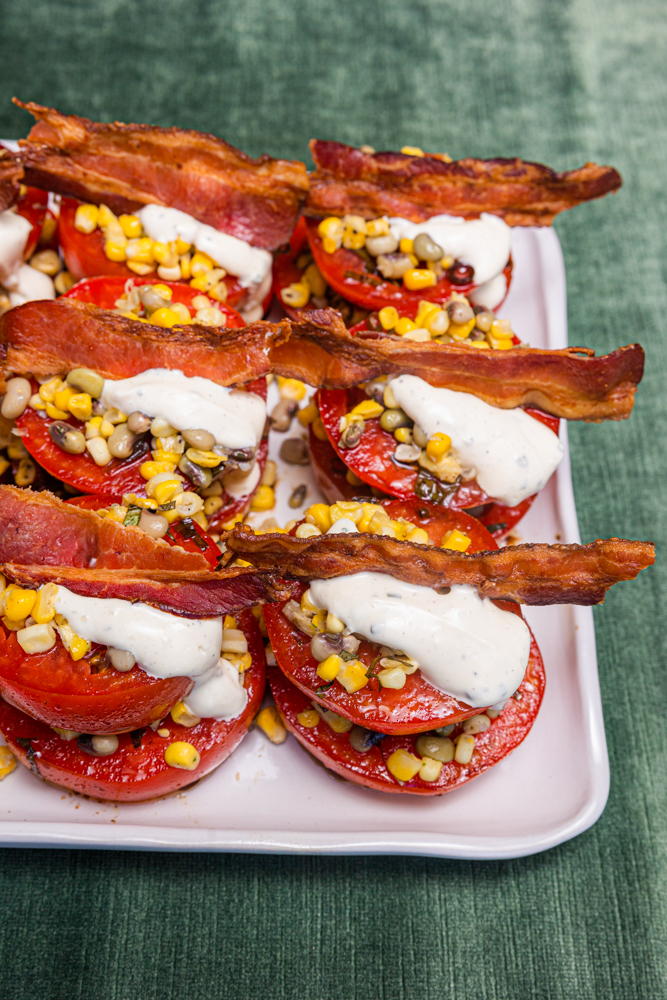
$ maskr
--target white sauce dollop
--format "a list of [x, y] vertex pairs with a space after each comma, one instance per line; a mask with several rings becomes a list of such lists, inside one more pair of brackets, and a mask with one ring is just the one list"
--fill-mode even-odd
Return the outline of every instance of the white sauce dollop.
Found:
[[213, 434], [218, 444], [231, 449], [257, 447], [262, 434], [266, 418], [266, 403], [255, 393], [227, 388], [200, 376], [188, 377], [178, 370], [150, 369], [130, 378], [105, 381], [101, 401], [105, 407], [116, 407], [126, 414], [138, 410], [152, 417], [162, 417], [178, 430], [204, 429]]
[[247, 702], [247, 694], [237, 670], [219, 654], [222, 638], [222, 618], [204, 619], [189, 619], [168, 613], [139, 602], [134, 603], [119, 599], [94, 598], [78, 595], [59, 585], [55, 600], [56, 611], [64, 616], [76, 634], [87, 640], [131, 652], [142, 669], [151, 677], [162, 678], [181, 676], [194, 678], [195, 686], [186, 703], [189, 709], [201, 717], [228, 720], [239, 715]]
[[390, 231], [399, 242], [403, 238], [413, 239], [420, 233], [426, 232], [443, 250], [445, 254], [474, 267], [474, 284], [480, 285], [499, 275], [507, 264], [510, 254], [511, 229], [501, 218], [483, 212], [480, 218], [468, 221], [456, 216], [436, 215], [421, 223], [414, 223], [399, 217], [389, 218]]
[[273, 257], [268, 251], [254, 247], [242, 240], [219, 231], [211, 226], [199, 222], [191, 216], [177, 209], [152, 204], [144, 207], [137, 212], [146, 233], [151, 239], [165, 243], [181, 239], [207, 254], [221, 267], [238, 278], [242, 287], [261, 285], [271, 270]]
[[448, 434], [464, 468], [476, 469], [476, 480], [489, 497], [513, 507], [543, 488], [563, 458], [563, 446], [554, 432], [520, 408], [506, 410], [492, 406], [469, 393], [433, 387], [417, 376], [402, 375], [388, 382], [399, 405], [429, 437], [439, 431]]
[[370, 641], [401, 650], [417, 661], [424, 676], [434, 687], [475, 707], [485, 707], [508, 698], [517, 690], [524, 676], [530, 654], [530, 634], [525, 622], [515, 614], [498, 608], [490, 600], [481, 598], [475, 588], [455, 585], [447, 595], [440, 595], [430, 588], [406, 583], [384, 574], [370, 572], [310, 582], [310, 594], [315, 604], [330, 611], [344, 622], [352, 632], [365, 636]]
[[487, 309], [494, 310], [501, 304], [507, 292], [507, 280], [504, 272], [500, 274], [481, 285], [473, 289], [467, 296], [471, 304], [481, 306]]
[[23, 258], [26, 245], [32, 229], [31, 224], [24, 218], [10, 209], [0, 213], [0, 283], [10, 294], [10, 303], [12, 307], [34, 300], [55, 298], [55, 288], [51, 277], [24, 263]]

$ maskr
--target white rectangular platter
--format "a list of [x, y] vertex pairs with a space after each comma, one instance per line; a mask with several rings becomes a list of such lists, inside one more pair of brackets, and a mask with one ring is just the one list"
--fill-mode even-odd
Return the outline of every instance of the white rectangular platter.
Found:
[[[598, 681], [592, 612], [589, 608], [557, 607], [528, 609], [526, 616], [541, 647], [547, 671], [546, 695], [538, 719], [524, 743], [506, 760], [459, 790], [438, 798], [383, 794], [336, 780], [304, 753], [292, 737], [282, 746], [274, 746], [256, 729], [215, 773], [181, 794], [145, 804], [102, 804], [40, 782], [21, 766], [0, 785], [0, 841], [6, 845], [141, 849], [352, 854], [407, 854], [476, 859], [513, 858], [545, 850], [584, 831], [596, 821], [607, 802], [609, 774]], [[536, 347], [561, 348], [567, 346], [565, 273], [559, 241], [553, 229], [518, 229], [513, 232], [514, 282], [501, 315], [510, 318], [518, 337]], [[567, 449], [564, 461], [519, 528], [522, 541], [579, 542], [579, 536]], [[299, 514], [286, 504], [294, 485], [308, 483], [306, 506], [320, 499], [309, 469], [280, 464], [276, 511], [251, 516], [258, 525], [271, 514], [282, 524]], [[275, 460], [284, 435], [272, 434], [271, 455]], [[304, 433], [296, 421], [290, 434]]]

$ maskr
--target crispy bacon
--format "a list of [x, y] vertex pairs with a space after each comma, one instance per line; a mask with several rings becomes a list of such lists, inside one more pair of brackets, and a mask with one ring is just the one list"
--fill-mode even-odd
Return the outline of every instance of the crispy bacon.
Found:
[[276, 374], [299, 378], [312, 385], [324, 388], [347, 388], [381, 375], [413, 374], [433, 385], [471, 393], [490, 404], [502, 408], [531, 405], [560, 417], [590, 421], [627, 418], [632, 410], [636, 388], [643, 375], [644, 353], [640, 345], [630, 345], [596, 358], [588, 349], [544, 350], [520, 346], [507, 351], [482, 351], [468, 345], [410, 342], [397, 338], [352, 336], [347, 330], [339, 314], [332, 310], [316, 310], [306, 314], [302, 322], [293, 324], [290, 339], [271, 348], [272, 369]]
[[306, 539], [274, 534], [253, 535], [248, 529], [239, 526], [223, 537], [228, 551], [250, 562], [257, 568], [279, 571], [283, 576], [301, 580], [324, 579], [363, 572], [381, 572], [408, 583], [440, 589], [457, 585], [473, 585], [483, 597], [533, 605], [570, 604], [589, 605], [602, 603], [609, 587], [621, 581], [634, 579], [641, 570], [654, 563], [655, 553], [653, 543], [615, 539], [599, 540], [587, 545], [524, 544], [499, 550], [467, 554], [364, 533], [315, 537]]
[[117, 212], [131, 212], [152, 203], [180, 209], [204, 223], [263, 249], [273, 250], [289, 240], [308, 189], [308, 176], [304, 163], [277, 159], [264, 155], [255, 160], [213, 135], [196, 131], [139, 124], [100, 123], [15, 99], [14, 103], [32, 113], [38, 121], [20, 144], [28, 184], [98, 204], [104, 203]]
[[241, 329], [211, 328], [192, 324], [167, 330], [71, 299], [61, 298], [54, 301], [33, 301], [6, 312], [0, 319], [0, 343], [6, 344], [6, 367], [13, 372], [44, 374], [67, 371], [79, 366], [90, 367], [107, 379], [131, 377], [152, 367], [178, 369], [188, 376], [200, 375], [223, 385], [243, 384], [270, 371], [269, 348], [289, 337], [289, 320], [276, 324], [259, 321]]
[[417, 223], [442, 213], [474, 218], [485, 212], [499, 216], [512, 226], [550, 225], [557, 214], [582, 202], [599, 198], [621, 187], [621, 177], [614, 168], [589, 163], [575, 170], [558, 173], [543, 165], [514, 158], [477, 159], [467, 158], [452, 162], [433, 154], [421, 157], [393, 152], [368, 153], [338, 142], [311, 140], [310, 147], [316, 170], [310, 177], [310, 192], [304, 208], [305, 215], [318, 216], [356, 214], [369, 219], [384, 215], [403, 217]]
[[2, 570], [8, 578], [22, 586], [39, 586], [51, 581], [83, 596], [143, 602], [186, 617], [215, 617], [243, 609], [260, 603], [284, 599], [290, 595], [289, 587], [282, 583], [275, 573], [244, 567], [234, 567], [214, 572], [207, 570], [182, 571], [178, 570], [105, 569], [101, 568], [86, 569], [49, 565], [21, 565], [10, 562], [2, 564]]
[[15, 155], [0, 145], [0, 212], [4, 211], [14, 204], [19, 194], [19, 182], [23, 176], [23, 169]]

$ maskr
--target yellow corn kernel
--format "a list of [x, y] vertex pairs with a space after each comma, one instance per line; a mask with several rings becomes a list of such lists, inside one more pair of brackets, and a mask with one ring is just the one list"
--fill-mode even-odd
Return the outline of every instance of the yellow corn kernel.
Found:
[[139, 471], [142, 478], [148, 481], [154, 476], [164, 472], [174, 472], [177, 463], [156, 461], [147, 461], [141, 464]]
[[170, 451], [162, 449], [155, 449], [151, 454], [153, 461], [162, 464], [166, 463], [173, 466], [177, 465], [181, 457], [180, 453], [174, 451]]
[[126, 260], [126, 250], [125, 245], [115, 241], [110, 240], [106, 240], [104, 246], [104, 251], [106, 258], [114, 262], [122, 262]]
[[181, 256], [179, 262], [182, 280], [188, 280], [192, 277], [191, 272], [191, 255], [187, 252]]
[[455, 741], [456, 749], [454, 759], [457, 763], [465, 765], [470, 763], [474, 749], [475, 743], [475, 739], [474, 735], [462, 734]]
[[471, 544], [471, 539], [458, 529], [452, 529], [445, 537], [442, 543], [442, 548], [463, 552], [467, 551]]
[[170, 714], [173, 721], [177, 724], [188, 728], [192, 728], [202, 720], [190, 712], [183, 701], [180, 701], [172, 707]]
[[143, 231], [143, 227], [141, 221], [136, 215], [123, 214], [118, 217], [118, 222], [125, 236], [129, 239], [141, 237]]
[[394, 329], [399, 320], [399, 314], [395, 307], [390, 306], [379, 309], [378, 317], [383, 329], [388, 331]]
[[108, 438], [110, 437], [114, 430], [114, 424], [107, 419], [103, 417], [99, 425], [99, 434], [101, 437]]
[[178, 257], [176, 253], [169, 244], [163, 243], [156, 241], [153, 245], [152, 250], [154, 259], [161, 265], [170, 268], [175, 267], [178, 263]]
[[33, 590], [16, 587], [12, 589], [8, 588], [4, 593], [3, 598], [4, 608], [6, 617], [11, 621], [20, 621], [25, 619], [32, 613], [32, 609], [37, 599], [37, 593]]
[[281, 398], [296, 401], [302, 400], [306, 394], [306, 387], [304, 383], [294, 378], [285, 378], [278, 375], [277, 380]]
[[329, 237], [325, 237], [322, 242], [322, 245], [325, 252], [329, 254], [333, 254], [339, 247], [341, 245], [333, 239]]
[[55, 599], [58, 589], [57, 585], [53, 583], [48, 583], [40, 588], [31, 612], [32, 616], [38, 624], [45, 624], [49, 622], [54, 618], [55, 612]]
[[318, 226], [318, 233], [323, 240], [328, 238], [336, 244], [336, 248], [341, 245], [344, 231], [344, 223], [339, 217], [328, 217], [320, 222]]
[[354, 693], [362, 689], [370, 682], [366, 672], [366, 666], [358, 660], [344, 662], [343, 666], [339, 671], [337, 677], [338, 681], [348, 693]]
[[401, 782], [406, 782], [412, 780], [417, 774], [422, 766], [422, 760], [418, 757], [403, 748], [399, 748], [392, 753], [388, 758], [386, 762], [387, 768], [394, 778]]
[[152, 495], [159, 505], [165, 504], [170, 502], [183, 492], [183, 487], [181, 481], [176, 479], [168, 479], [157, 484], [152, 491]]
[[415, 527], [405, 535], [407, 540], [416, 544], [430, 544], [430, 539], [428, 534], [424, 528]]
[[177, 302], [171, 304], [169, 308], [178, 318], [178, 324], [189, 324], [191, 321], [191, 315], [189, 310], [185, 304]]
[[399, 248], [400, 252], [411, 255], [413, 255], [413, 240], [409, 238], [405, 237], [400, 240], [399, 244]]
[[362, 516], [357, 523], [358, 531], [363, 532], [368, 531], [372, 522], [376, 517], [387, 522], [390, 520], [388, 514], [380, 505], [368, 503], [362, 503]]
[[324, 535], [328, 531], [332, 524], [330, 509], [329, 505], [322, 503], [311, 505], [305, 512], [305, 518], [307, 522], [316, 525]]
[[192, 462], [205, 468], [214, 468], [220, 464], [224, 456], [219, 455], [211, 451], [191, 447], [186, 449], [186, 455]]
[[328, 438], [323, 422], [319, 416], [313, 421], [312, 426], [313, 433], [318, 440], [323, 441], [327, 441]]
[[318, 676], [327, 682], [333, 681], [337, 676], [340, 669], [344, 666], [344, 662], [338, 654], [333, 654], [323, 661], [319, 663], [316, 671]]
[[237, 620], [231, 615], [227, 614], [224, 618], [223, 625], [223, 629], [237, 629]]
[[[155, 271], [155, 264], [138, 260], [127, 260], [127, 267], [139, 276], [145, 276]], [[138, 321], [145, 322], [150, 322], [146, 318], [141, 317]]]
[[0, 477], [9, 469], [11, 463], [4, 457], [0, 457]]
[[444, 433], [436, 432], [429, 440], [426, 446], [426, 450], [428, 457], [437, 462], [442, 457], [450, 451], [452, 443], [450, 436]]
[[308, 426], [316, 420], [318, 416], [318, 410], [316, 402], [312, 401], [297, 412], [297, 417], [302, 426]]
[[342, 519], [348, 519], [352, 521], [356, 524], [362, 519], [364, 513], [362, 503], [355, 501], [338, 501], [329, 507], [331, 522], [333, 524]]
[[129, 240], [125, 248], [127, 259], [149, 264], [153, 262], [153, 256], [152, 251], [153, 241], [147, 237]]
[[76, 390], [66, 385], [55, 394], [53, 401], [55, 406], [62, 411], [67, 411], [68, 409], [69, 400], [76, 394]]
[[196, 748], [191, 744], [183, 741], [176, 741], [168, 746], [165, 751], [164, 758], [167, 765], [171, 767], [192, 771], [196, 769], [200, 761], [200, 755]]
[[102, 422], [102, 417], [98, 415], [90, 418], [86, 423], [85, 428], [85, 434], [87, 440], [95, 437], [101, 436], [101, 432], [100, 430]]
[[55, 398], [56, 393], [60, 391], [64, 386], [64, 382], [58, 377], [56, 377], [41, 385], [38, 391], [40, 398], [45, 402], [49, 402], [53, 403]]
[[45, 406], [44, 402], [41, 398], [37, 392], [31, 396], [28, 404], [30, 408], [37, 410], [44, 410]]
[[424, 288], [433, 287], [437, 282], [437, 278], [434, 272], [429, 269], [413, 268], [404, 273], [403, 280], [405, 287], [409, 290], [420, 290]]
[[191, 259], [190, 266], [190, 271], [192, 276], [195, 277], [213, 269], [215, 267], [215, 263], [210, 256], [200, 251], [196, 251]]
[[58, 420], [66, 420], [69, 415], [69, 411], [60, 409], [52, 403], [46, 403], [45, 408], [46, 413], [50, 418]]
[[310, 590], [305, 590], [301, 598], [300, 604], [302, 609], [307, 612], [317, 612], [321, 610], [313, 602], [310, 596]]
[[305, 728], [314, 728], [318, 725], [320, 718], [317, 712], [313, 709], [308, 709], [296, 715], [298, 723]]
[[81, 421], [87, 421], [91, 418], [92, 410], [92, 398], [89, 394], [85, 393], [74, 393], [69, 399], [67, 403], [67, 408], [71, 414]]
[[243, 673], [252, 666], [252, 657], [249, 651], [242, 654], [232, 653], [225, 653], [224, 657], [232, 663], [237, 669], [240, 674]]
[[181, 256], [187, 253], [191, 250], [192, 244], [186, 242], [180, 237], [176, 240], [169, 244], [170, 249], [180, 257]]
[[275, 505], [275, 494], [273, 488], [268, 486], [259, 486], [254, 495], [251, 502], [251, 510], [267, 510], [272, 509]]
[[101, 204], [98, 209], [98, 224], [101, 228], [105, 228], [110, 225], [118, 222], [117, 217], [108, 206]]
[[16, 758], [8, 746], [0, 746], [0, 780], [6, 777], [16, 768], [17, 764]]
[[346, 249], [355, 250], [361, 249], [365, 245], [366, 237], [364, 233], [356, 231], [350, 227], [346, 227], [343, 237], [343, 245]]
[[324, 631], [326, 626], [327, 614], [326, 610], [320, 610], [313, 616], [312, 621], [313, 626], [319, 631]]
[[429, 757], [424, 757], [422, 765], [419, 771], [419, 775], [420, 779], [426, 782], [434, 782], [438, 780], [444, 763]]
[[[512, 340], [508, 338], [499, 339], [491, 338], [491, 347], [496, 350], [508, 350], [514, 347], [514, 344]], [[480, 341], [475, 344], [484, 345], [484, 341]]]
[[150, 323], [159, 327], [166, 328], [171, 328], [181, 322], [179, 315], [172, 309], [168, 307], [161, 307], [154, 311], [150, 316]]
[[417, 327], [422, 328], [429, 328], [429, 324], [436, 314], [442, 311], [437, 304], [426, 300], [420, 301], [418, 311], [415, 320]]
[[303, 274], [303, 279], [309, 286], [313, 295], [320, 297], [325, 295], [327, 288], [327, 283], [316, 265], [313, 261], [306, 269]]
[[308, 303], [310, 296], [310, 287], [305, 281], [292, 283], [281, 290], [280, 296], [283, 303], [294, 308], [302, 308]]
[[353, 722], [329, 710], [324, 710], [322, 713], [322, 717], [329, 727], [336, 733], [341, 734], [349, 732], [353, 727]]
[[56, 613], [54, 617], [54, 622], [63, 644], [68, 651], [73, 660], [77, 661], [83, 657], [90, 649], [91, 643], [76, 634], [67, 621], [61, 614]]
[[371, 220], [366, 223], [366, 235], [370, 237], [375, 237], [389, 234], [390, 230], [388, 218], [384, 217], [381, 217]]
[[424, 157], [425, 154], [421, 148], [412, 146], [405, 146], [401, 148], [401, 153], [408, 155], [419, 157]]
[[258, 713], [255, 722], [273, 744], [283, 744], [287, 738], [287, 731], [276, 707], [272, 706], [267, 706]]
[[416, 323], [407, 317], [403, 317], [399, 319], [394, 328], [394, 332], [402, 336], [411, 331], [417, 328]]
[[411, 444], [413, 440], [413, 433], [410, 427], [400, 427], [395, 430], [394, 433], [395, 440], [401, 443]]
[[367, 399], [359, 403], [350, 411], [351, 415], [355, 415], [361, 416], [365, 419], [371, 419], [379, 417], [384, 411], [384, 406], [375, 400]]
[[97, 228], [99, 219], [99, 210], [97, 206], [92, 204], [82, 204], [77, 207], [74, 224], [76, 230], [86, 234], [90, 234]]
[[452, 323], [451, 321], [446, 332], [455, 339], [460, 340], [466, 339], [475, 327], [475, 320], [474, 316], [471, 320], [463, 324]]

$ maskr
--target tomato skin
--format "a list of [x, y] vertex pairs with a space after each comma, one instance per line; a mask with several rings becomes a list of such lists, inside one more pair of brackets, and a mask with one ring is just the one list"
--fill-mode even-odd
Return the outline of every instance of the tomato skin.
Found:
[[[315, 261], [324, 279], [337, 293], [361, 307], [371, 310], [392, 306], [397, 308], [401, 316], [416, 317], [420, 301], [425, 300], [442, 304], [450, 300], [452, 292], [468, 295], [476, 286], [475, 281], [464, 284], [453, 284], [445, 277], [440, 278], [435, 286], [415, 291], [411, 291], [404, 287], [370, 274], [365, 261], [354, 252], [342, 247], [331, 254], [325, 252], [318, 230], [319, 219], [307, 219], [308, 240]], [[504, 269], [507, 285], [506, 295], [511, 282], [512, 265], [511, 257]], [[353, 277], [352, 274], [366, 275], [365, 280]]]
[[[265, 667], [264, 648], [256, 621], [250, 611], [243, 611], [236, 618], [246, 635], [253, 662], [244, 675], [244, 684], [248, 693], [248, 702], [242, 714], [228, 723], [205, 718], [196, 727], [186, 728], [178, 725], [168, 716], [160, 727], [170, 730], [166, 739], [149, 729], [143, 734], [140, 747], [134, 748], [130, 734], [119, 735], [119, 750], [107, 757], [93, 757], [80, 750], [74, 741], [63, 741], [46, 726], [0, 700], [0, 730], [18, 759], [41, 777], [78, 793], [108, 801], [141, 801], [165, 795], [190, 785], [215, 769], [234, 749], [246, 734], [261, 703], [265, 686]], [[193, 744], [202, 756], [196, 771], [181, 770], [167, 766], [164, 758], [165, 749], [174, 741], [184, 741]]]
[[47, 214], [48, 196], [47, 192], [33, 187], [28, 187], [23, 195], [19, 197], [16, 206], [17, 213], [28, 221], [32, 227], [24, 251], [24, 259], [27, 260], [32, 254], [36, 248], [41, 234], [43, 224]]

